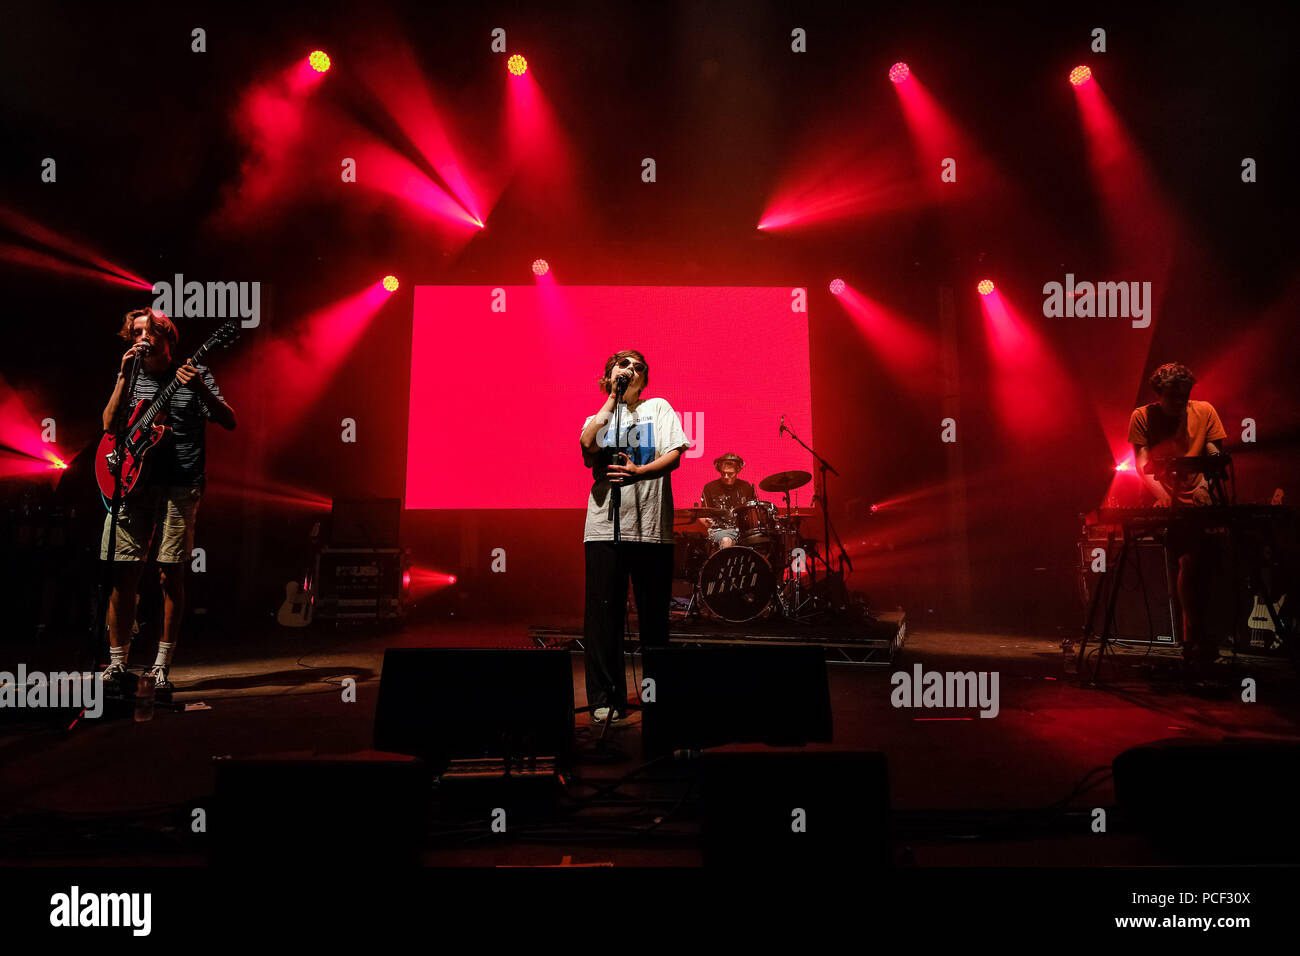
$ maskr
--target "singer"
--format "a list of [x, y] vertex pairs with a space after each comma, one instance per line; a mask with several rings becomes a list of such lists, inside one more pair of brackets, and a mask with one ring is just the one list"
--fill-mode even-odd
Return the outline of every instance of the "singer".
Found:
[[622, 350], [607, 358], [598, 386], [607, 397], [599, 411], [586, 419], [579, 438], [584, 463], [592, 472], [584, 534], [586, 572], [584, 630], [586, 691], [594, 723], [624, 720], [627, 694], [622, 641], [629, 578], [636, 598], [641, 646], [667, 645], [673, 559], [673, 503], [670, 474], [679, 464], [681, 452], [691, 446], [671, 405], [662, 398], [643, 398], [651, 376], [648, 362], [638, 350]]
[[[157, 564], [164, 597], [164, 620], [154, 664], [149, 671], [155, 679], [155, 695], [166, 701], [174, 690], [168, 675], [184, 609], [184, 572], [193, 548], [196, 515], [205, 480], [205, 425], [210, 419], [230, 431], [236, 427], [235, 411], [225, 402], [208, 368], [180, 363], [172, 356], [179, 340], [176, 326], [165, 314], [146, 308], [131, 311], [126, 315], [118, 335], [131, 344], [122, 357], [115, 388], [103, 412], [102, 423], [106, 431], [120, 429], [136, 403], [150, 400], [174, 378], [183, 383], [170, 400], [168, 414], [169, 436], [154, 453], [157, 457], [137, 490], [118, 509], [112, 592], [107, 613], [110, 642], [110, 662], [100, 677], [115, 684], [125, 678], [135, 618], [138, 582], [152, 550]], [[111, 514], [105, 517], [100, 559], [108, 560]], [[136, 361], [139, 365], [132, 396], [125, 395]]]

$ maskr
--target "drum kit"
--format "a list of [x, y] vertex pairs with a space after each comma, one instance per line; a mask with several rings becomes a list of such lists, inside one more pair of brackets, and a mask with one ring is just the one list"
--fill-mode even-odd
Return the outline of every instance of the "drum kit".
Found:
[[787, 471], [768, 476], [759, 483], [760, 490], [785, 494], [785, 510], [770, 501], [751, 500], [732, 508], [693, 507], [674, 510], [675, 578], [690, 584], [691, 594], [685, 616], [707, 615], [728, 623], [743, 623], [778, 615], [799, 620], [811, 604], [815, 522], [804, 522], [816, 512], [791, 507], [790, 492], [809, 483], [813, 476], [807, 471]]

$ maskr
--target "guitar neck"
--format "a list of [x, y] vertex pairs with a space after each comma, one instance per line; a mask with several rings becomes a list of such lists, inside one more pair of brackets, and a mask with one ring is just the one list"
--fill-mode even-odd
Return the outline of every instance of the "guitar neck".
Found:
[[[151, 422], [158, 412], [170, 399], [180, 387], [181, 383], [179, 379], [173, 378], [171, 382], [155, 396], [148, 409], [141, 418], [141, 423], [147, 425]], [[206, 342], [191, 356], [183, 364], [197, 365], [211, 348], [211, 342]]]

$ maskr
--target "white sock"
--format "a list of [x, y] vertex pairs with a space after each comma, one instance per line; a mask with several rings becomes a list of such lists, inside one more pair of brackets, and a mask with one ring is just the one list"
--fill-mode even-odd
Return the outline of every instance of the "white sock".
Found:
[[120, 647], [114, 647], [110, 645], [110, 664], [120, 664], [121, 666], [126, 667], [129, 654], [130, 642], [128, 641]]
[[154, 666], [169, 667], [174, 647], [174, 643], [168, 643], [159, 641], [157, 655]]

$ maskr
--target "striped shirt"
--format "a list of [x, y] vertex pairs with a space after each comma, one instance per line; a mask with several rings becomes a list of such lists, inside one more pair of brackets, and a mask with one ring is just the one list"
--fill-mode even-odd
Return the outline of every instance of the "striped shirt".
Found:
[[[166, 423], [173, 431], [148, 457], [151, 461], [145, 483], [153, 485], [203, 486], [205, 474], [205, 425], [212, 417], [193, 387], [184, 385], [178, 388], [168, 402]], [[175, 378], [179, 365], [175, 365], [155, 376], [141, 368], [137, 377], [130, 407], [142, 400], [149, 401]], [[225, 401], [210, 371], [205, 365], [197, 365], [196, 369], [218, 402]]]

